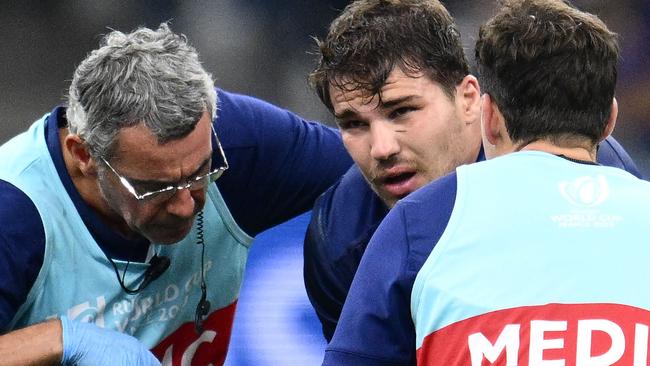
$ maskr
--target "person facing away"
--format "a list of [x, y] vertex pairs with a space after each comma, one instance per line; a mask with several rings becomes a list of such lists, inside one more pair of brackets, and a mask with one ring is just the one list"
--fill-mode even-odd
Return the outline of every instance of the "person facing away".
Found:
[[[329, 341], [333, 334], [352, 281], [370, 238], [390, 208], [400, 199], [429, 182], [451, 172], [458, 166], [484, 160], [480, 128], [480, 94], [478, 80], [470, 74], [460, 37], [452, 18], [440, 2], [429, 0], [360, 0], [352, 3], [334, 20], [325, 39], [319, 42], [320, 60], [310, 79], [320, 98], [335, 116], [345, 144], [355, 163], [345, 176], [317, 200], [305, 238], [304, 257], [304, 281], [309, 298], [321, 322], [324, 336]], [[639, 172], [629, 156], [611, 136], [599, 144], [598, 163], [623, 168], [638, 176]]]
[[217, 89], [184, 36], [173, 33], [165, 23], [156, 30], [142, 28], [127, 34], [112, 30], [76, 69], [69, 90], [68, 107], [56, 107], [24, 132], [0, 147], [0, 260], [0, 357], [3, 365], [45, 364], [86, 365], [224, 364], [236, 305], [250, 243], [255, 234], [308, 210], [318, 196], [347, 170], [352, 163], [336, 130], [303, 119], [259, 100]]
[[614, 96], [619, 52], [616, 37], [598, 17], [581, 11], [560, 0], [505, 0], [496, 15], [480, 28], [475, 52], [483, 92], [481, 117], [484, 148], [488, 161], [459, 167], [454, 172], [426, 186], [397, 203], [373, 235], [346, 300], [338, 326], [325, 354], [324, 365], [525, 365], [556, 364], [587, 365], [639, 365], [648, 363], [648, 331], [650, 324], [650, 296], [643, 281], [650, 255], [646, 240], [650, 235], [650, 184], [625, 171], [597, 164], [597, 145], [613, 131], [618, 110]]

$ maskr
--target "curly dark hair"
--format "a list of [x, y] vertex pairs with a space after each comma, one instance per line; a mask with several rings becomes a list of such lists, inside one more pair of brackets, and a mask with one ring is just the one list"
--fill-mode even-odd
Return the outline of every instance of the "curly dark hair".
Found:
[[319, 58], [317, 67], [310, 75], [310, 83], [324, 104], [332, 111], [332, 105], [329, 93], [329, 86], [333, 85], [347, 91], [361, 90], [368, 95], [377, 95], [381, 98], [380, 92], [388, 76], [395, 67], [400, 67], [408, 76], [423, 73], [439, 84], [448, 96], [453, 99], [455, 88], [469, 72], [469, 67], [455, 23], [445, 7], [438, 0], [360, 0], [349, 4], [333, 22], [325, 39], [321, 41], [316, 38]]
[[596, 16], [579, 10], [562, 0], [505, 0], [496, 15], [480, 28], [475, 51], [482, 91], [491, 96], [506, 120], [506, 126], [511, 139], [515, 142], [528, 142], [547, 138], [557, 142], [566, 137], [585, 137], [595, 144], [602, 138], [609, 117], [616, 84], [619, 51], [616, 35]]

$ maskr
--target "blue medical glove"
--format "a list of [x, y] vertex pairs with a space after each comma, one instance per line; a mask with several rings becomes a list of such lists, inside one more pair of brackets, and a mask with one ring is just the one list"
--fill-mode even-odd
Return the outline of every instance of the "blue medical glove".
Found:
[[92, 365], [103, 366], [127, 365], [140, 366], [160, 366], [161, 364], [147, 348], [135, 338], [129, 335], [112, 330], [99, 327], [94, 324], [70, 320], [65, 316], [60, 317], [63, 333], [63, 356], [61, 364], [65, 366], [88, 366]]

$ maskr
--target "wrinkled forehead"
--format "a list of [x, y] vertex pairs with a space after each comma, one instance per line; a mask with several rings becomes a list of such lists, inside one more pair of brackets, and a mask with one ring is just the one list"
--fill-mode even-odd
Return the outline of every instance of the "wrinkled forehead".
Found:
[[142, 124], [120, 130], [117, 136], [117, 142], [114, 156], [116, 165], [120, 167], [122, 172], [136, 178], [146, 175], [148, 179], [153, 178], [168, 179], [171, 175], [191, 171], [204, 162], [212, 154], [212, 135], [211, 120], [209, 115], [206, 111], [193, 130], [186, 136], [161, 143], [152, 131]]
[[426, 92], [425, 87], [436, 85], [423, 72], [412, 72], [406, 73], [400, 68], [395, 68], [388, 76], [382, 85], [377, 89], [368, 83], [348, 77], [342, 77], [330, 83], [329, 88], [330, 98], [335, 111], [346, 105], [354, 105], [375, 108], [379, 107], [384, 101], [400, 98], [409, 95], [418, 95]]
[[373, 108], [375, 108], [379, 106], [381, 91], [378, 93], [373, 93], [373, 91], [365, 89], [358, 85], [356, 89], [353, 89], [353, 84], [348, 84], [348, 86], [339, 86], [334, 84], [330, 84], [329, 90], [331, 102], [335, 112], [344, 107], [344, 106], [357, 105], [361, 105]]

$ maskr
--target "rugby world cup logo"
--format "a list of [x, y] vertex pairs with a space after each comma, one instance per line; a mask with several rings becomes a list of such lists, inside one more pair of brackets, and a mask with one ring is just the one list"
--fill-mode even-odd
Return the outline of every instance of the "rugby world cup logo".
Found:
[[559, 184], [559, 190], [562, 196], [570, 203], [575, 206], [586, 208], [594, 207], [604, 202], [609, 196], [609, 187], [606, 178], [602, 175], [594, 176], [585, 176], [579, 177], [572, 181], [561, 181]]

